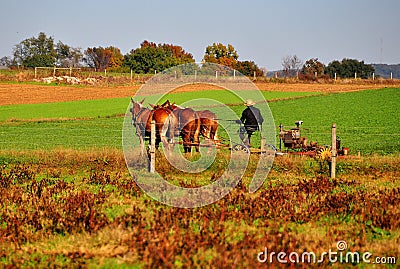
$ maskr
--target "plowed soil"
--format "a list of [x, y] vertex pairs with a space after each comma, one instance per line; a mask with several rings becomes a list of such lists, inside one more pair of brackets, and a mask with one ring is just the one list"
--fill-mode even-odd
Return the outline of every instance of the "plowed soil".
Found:
[[[141, 85], [110, 87], [104, 87], [86, 86], [82, 87], [68, 86], [56, 86], [29, 84], [20, 84], [0, 83], [0, 105], [26, 104], [43, 103], [58, 102], [80, 100], [88, 100], [112, 98], [132, 97]], [[380, 84], [326, 84], [282, 83], [257, 83], [259, 90], [272, 91], [326, 92], [340, 92], [353, 91], [382, 88], [388, 85]], [[219, 89], [216, 86], [200, 84], [195, 84], [191, 85], [187, 85], [176, 90], [178, 91], [189, 91]]]

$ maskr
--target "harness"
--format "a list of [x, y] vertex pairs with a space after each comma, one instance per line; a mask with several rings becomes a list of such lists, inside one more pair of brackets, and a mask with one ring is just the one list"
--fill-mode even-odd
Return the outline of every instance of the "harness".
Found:
[[147, 108], [142, 107], [141, 108], [137, 114], [135, 116], [132, 112], [133, 117], [132, 115], [132, 123], [136, 128], [137, 120], [140, 116], [146, 109]]
[[[145, 136], [145, 133], [146, 123], [141, 122], [137, 122], [138, 119], [141, 115], [146, 109], [147, 108], [142, 107], [141, 108], [137, 114], [135, 116], [132, 112], [132, 124], [135, 128], [136, 130], [136, 134], [140, 136]], [[140, 131], [140, 135], [139, 133]]]

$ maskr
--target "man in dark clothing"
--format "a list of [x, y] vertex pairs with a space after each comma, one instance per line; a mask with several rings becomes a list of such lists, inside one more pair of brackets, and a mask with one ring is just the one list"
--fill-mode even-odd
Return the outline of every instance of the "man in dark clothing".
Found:
[[249, 99], [243, 104], [248, 107], [242, 112], [242, 115], [240, 119], [240, 122], [244, 124], [245, 131], [247, 132], [248, 138], [246, 142], [247, 146], [251, 146], [250, 141], [250, 139], [252, 135], [255, 131], [259, 130], [259, 126], [262, 125], [262, 124], [264, 120], [259, 109], [255, 107], [254, 106], [255, 102], [253, 100]]

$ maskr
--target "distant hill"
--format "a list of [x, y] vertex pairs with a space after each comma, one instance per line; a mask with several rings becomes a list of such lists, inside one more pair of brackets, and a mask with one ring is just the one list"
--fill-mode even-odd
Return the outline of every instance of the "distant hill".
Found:
[[375, 75], [384, 78], [390, 78], [390, 74], [392, 73], [394, 79], [400, 79], [400, 64], [393, 65], [383, 64], [371, 64], [375, 69]]

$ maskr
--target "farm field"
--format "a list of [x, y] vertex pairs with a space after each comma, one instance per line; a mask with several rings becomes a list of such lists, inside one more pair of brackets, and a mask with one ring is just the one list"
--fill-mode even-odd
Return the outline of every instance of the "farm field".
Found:
[[[8, 84], [0, 84], [0, 170], [0, 267], [129, 268], [268, 268], [269, 262], [260, 263], [256, 256], [267, 248], [269, 252], [295, 252], [314, 251], [320, 259], [323, 251], [337, 251], [337, 242], [345, 240], [349, 251], [363, 253], [372, 252], [371, 261], [377, 257], [385, 257], [386, 268], [395, 268], [399, 265], [400, 221], [400, 141], [399, 113], [400, 89], [392, 88], [358, 91], [372, 86], [348, 85], [342, 88], [335, 85], [284, 85], [266, 84], [260, 87], [273, 112], [275, 125], [292, 126], [295, 120], [303, 120], [305, 133], [311, 140], [329, 144], [331, 124], [336, 121], [342, 144], [350, 148], [352, 156], [338, 161], [337, 180], [328, 180], [327, 167], [310, 158], [289, 156], [276, 158], [273, 167], [261, 189], [252, 194], [247, 191], [258, 156], [251, 156], [250, 165], [238, 186], [222, 200], [204, 207], [193, 209], [182, 209], [166, 206], [146, 196], [136, 185], [127, 170], [121, 148], [121, 133], [123, 117], [135, 89], [122, 87], [115, 92], [108, 88], [96, 89], [91, 93], [88, 88], [60, 87], [66, 98], [57, 92], [59, 86], [25, 85], [10, 86], [14, 90], [21, 86], [21, 93], [33, 91], [31, 98], [12, 102], [2, 94]], [[217, 162], [203, 174], [175, 174], [165, 162], [159, 161], [156, 167], [157, 171], [173, 182], [189, 187], [205, 184], [224, 170], [224, 162]], [[228, 104], [239, 114], [245, 108], [236, 97], [211, 88], [207, 89], [207, 96], [213, 96]], [[181, 103], [196, 97], [196, 86], [171, 94], [171, 100]], [[353, 266], [351, 262], [332, 263], [325, 259], [324, 263], [311, 265], [318, 267], [347, 268]], [[359, 268], [381, 268], [381, 265], [360, 263]], [[229, 152], [221, 150], [218, 160], [229, 159]], [[274, 257], [274, 267], [285, 267]], [[310, 264], [300, 262], [297, 267], [308, 268]], [[361, 157], [354, 156], [360, 151]]]
[[[377, 153], [382, 154], [389, 154], [398, 152], [400, 145], [399, 139], [400, 129], [397, 123], [400, 117], [397, 106], [400, 102], [399, 89], [393, 88], [330, 94], [323, 94], [316, 92], [285, 92], [263, 91], [265, 98], [270, 101], [269, 105], [273, 114], [276, 127], [281, 123], [287, 128], [294, 125], [294, 120], [304, 120], [304, 133], [310, 140], [329, 145], [331, 124], [335, 122], [338, 127], [338, 135], [344, 146], [349, 147], [354, 155], [359, 151], [363, 154]], [[130, 101], [126, 98], [113, 98], [109, 99], [87, 100], [38, 104], [25, 104], [0, 106], [0, 149], [22, 149], [83, 148], [121, 148], [121, 141], [123, 116]], [[239, 116], [244, 107], [236, 96], [221, 90], [209, 90], [206, 95], [231, 105], [233, 109]], [[195, 92], [170, 93], [168, 99], [181, 103], [197, 97]]]
[[[42, 103], [100, 99], [130, 97], [140, 88], [140, 85], [121, 86], [111, 87], [81, 86], [60, 86], [26, 83], [8, 83], [0, 82], [0, 105]], [[393, 85], [379, 84], [321, 84], [287, 83], [256, 83], [257, 87], [263, 91], [294, 92], [319, 92], [323, 93], [355, 91], [369, 89], [374, 89], [388, 87], [393, 87]], [[212, 86], [204, 87], [204, 85], [195, 85], [188, 85], [179, 89], [179, 91], [185, 91], [212, 90], [217, 88]]]

